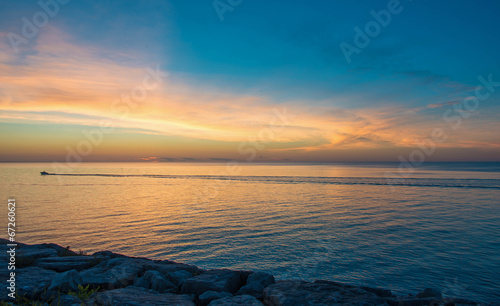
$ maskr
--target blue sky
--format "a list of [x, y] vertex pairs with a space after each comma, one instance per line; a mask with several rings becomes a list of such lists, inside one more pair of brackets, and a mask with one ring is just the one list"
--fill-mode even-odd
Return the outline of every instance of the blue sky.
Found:
[[[109, 97], [125, 92], [142, 76], [140, 70], [149, 65], [159, 65], [169, 77], [144, 105], [144, 110], [133, 111], [131, 117], [118, 122], [119, 127], [140, 134], [151, 129], [157, 137], [165, 136], [213, 142], [212, 158], [238, 157], [237, 150], [230, 146], [246, 139], [271, 114], [273, 108], [285, 106], [299, 115], [293, 127], [275, 139], [278, 144], [301, 143], [301, 147], [285, 150], [268, 150], [269, 160], [291, 159], [302, 160], [346, 160], [353, 150], [362, 150], [370, 157], [370, 149], [394, 152], [376, 155], [376, 160], [395, 160], [397, 156], [408, 152], [429, 135], [426, 127], [450, 127], [442, 118], [447, 109], [473, 95], [480, 76], [500, 81], [500, 38], [496, 29], [500, 28], [500, 2], [496, 1], [321, 1], [227, 1], [72, 1], [65, 4], [58, 3], [59, 11], [27, 44], [23, 44], [17, 53], [11, 48], [8, 33], [21, 34], [24, 16], [30, 20], [42, 8], [31, 1], [2, 2], [0, 15], [1, 65], [5, 67], [0, 88], [1, 129], [11, 131], [14, 125], [60, 124], [78, 116], [100, 116], [113, 118], [113, 114], [101, 107]], [[491, 160], [499, 150], [500, 140], [494, 133], [480, 133], [498, 128], [499, 91], [494, 90], [489, 98], [481, 101], [479, 108], [463, 119], [464, 125], [458, 130], [450, 130], [450, 141], [441, 145], [447, 150], [456, 149], [483, 154], [462, 159]], [[353, 54], [348, 62], [339, 45], [344, 42], [354, 46], [355, 26], [361, 29], [374, 20], [372, 11], [388, 10], [391, 5], [397, 6], [401, 12], [390, 15], [391, 21], [357, 54]], [[86, 100], [77, 105], [56, 98], [46, 92], [70, 92], [69, 88], [81, 91]], [[171, 109], [164, 119], [154, 117], [156, 123], [149, 128], [141, 124], [149, 119], [144, 113], [159, 113], [155, 108]], [[67, 107], [67, 116], [41, 118], [35, 111], [49, 113], [60, 110], [61, 104]], [[60, 145], [41, 159], [61, 159], [65, 153]], [[169, 154], [168, 146], [153, 152], [133, 153], [147, 156]], [[33, 84], [33, 80], [45, 74], [54, 80], [48, 84]], [[213, 3], [230, 7], [221, 19]], [[85, 85], [85, 79], [110, 83], [114, 86]], [[13, 150], [0, 155], [6, 160], [12, 159]], [[108, 151], [92, 156], [97, 160], [114, 150]], [[224, 131], [240, 131], [226, 138]], [[125, 160], [142, 157], [133, 155], [123, 155]], [[178, 157], [189, 153], [178, 151], [171, 153]], [[95, 123], [76, 122], [84, 128]], [[72, 143], [77, 143], [80, 136], [74, 133]], [[119, 138], [124, 135], [112, 134], [107, 139]], [[36, 99], [25, 92], [37, 92]], [[428, 158], [446, 159], [438, 154]], [[177, 131], [166, 127], [181, 126]], [[53, 143], [61, 142], [55, 134]], [[408, 136], [397, 135], [403, 130]]]

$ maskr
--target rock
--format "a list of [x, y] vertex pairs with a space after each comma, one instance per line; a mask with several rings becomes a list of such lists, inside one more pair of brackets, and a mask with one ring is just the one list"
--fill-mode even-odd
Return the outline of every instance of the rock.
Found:
[[337, 282], [324, 280], [317, 280], [313, 282], [316, 283], [322, 283], [331, 284], [335, 286], [346, 288], [360, 288], [364, 290], [372, 293], [378, 296], [383, 297], [393, 297], [391, 290], [381, 288], [377, 288], [364, 286], [359, 286], [359, 287], [354, 285]]
[[53, 248], [43, 247], [39, 245], [34, 245], [32, 246], [25, 246], [16, 250], [16, 267], [27, 267], [32, 265], [37, 259], [46, 257], [57, 256], [58, 252]]
[[441, 299], [442, 297], [441, 291], [438, 290], [434, 288], [427, 288], [422, 291], [415, 296], [417, 298], [434, 298]]
[[313, 283], [302, 281], [289, 280], [287, 281], [281, 281], [264, 289], [263, 293], [264, 301], [267, 305], [281, 306], [282, 305], [337, 305], [337, 303], [343, 304], [368, 305], [382, 305], [386, 303], [385, 299], [355, 286], [349, 287], [334, 285], [336, 284], [318, 282]]
[[264, 287], [258, 283], [254, 282], [246, 285], [240, 288], [236, 293], [236, 295], [250, 295], [256, 298], [262, 298]]
[[238, 272], [225, 269], [218, 269], [216, 270], [211, 270], [191, 278], [187, 279], [183, 284], [181, 288], [181, 293], [200, 295], [207, 291], [211, 291], [226, 292], [234, 293], [238, 290], [241, 285], [240, 275]]
[[184, 264], [175, 263], [173, 264], [168, 264], [164, 262], [158, 263], [150, 261], [150, 262], [145, 265], [145, 269], [148, 270], [155, 270], [159, 272], [164, 275], [166, 275], [169, 273], [180, 271], [186, 271], [193, 275], [201, 274], [205, 271], [195, 266]]
[[51, 305], [55, 305], [74, 306], [78, 306], [82, 305], [82, 301], [77, 297], [72, 295], [64, 294], [66, 295], [62, 295], [54, 300], [51, 304]]
[[272, 284], [275, 284], [275, 280], [274, 276], [271, 275], [266, 273], [260, 272], [254, 272], [249, 275], [246, 281], [247, 284], [252, 283], [258, 283], [264, 287], [266, 287]]
[[41, 268], [53, 270], [59, 272], [63, 272], [75, 269], [75, 270], [80, 271], [91, 267], [95, 265], [105, 258], [101, 257], [87, 256], [64, 256], [62, 257], [55, 257], [41, 258], [35, 261], [34, 265]]
[[150, 285], [149, 280], [143, 277], [139, 277], [139, 278], [134, 279], [133, 284], [133, 286], [140, 287], [148, 289], [150, 289]]
[[167, 293], [161, 294], [155, 291], [143, 288], [132, 286], [130, 286], [125, 288], [99, 292], [94, 295], [83, 304], [88, 305], [127, 305], [131, 306], [150, 305], [166, 305], [189, 306], [193, 306], [195, 305], [189, 295], [180, 295]]
[[174, 283], [179, 289], [185, 281], [193, 276], [194, 275], [185, 270], [177, 270], [179, 271], [171, 272], [170, 272], [165, 275], [169, 281], [170, 280], [173, 284]]
[[232, 297], [232, 294], [227, 292], [226, 292], [206, 291], [206, 292], [199, 296], [199, 302], [200, 306], [207, 306], [211, 301], [228, 297]]
[[236, 295], [251, 295], [261, 300], [262, 296], [263, 289], [275, 283], [275, 280], [273, 276], [269, 274], [260, 272], [255, 272], [248, 275], [246, 282], [247, 284], [239, 289]]
[[122, 288], [131, 285], [136, 277], [137, 277], [145, 270], [144, 267], [150, 261], [142, 259], [126, 258], [117, 257], [112, 259], [106, 260], [91, 268], [81, 272], [81, 278], [82, 276], [84, 286], [89, 285], [93, 288], [110, 289]]
[[58, 291], [52, 291], [46, 290], [48, 291], [44, 291], [40, 296], [40, 300], [46, 302], [50, 303], [54, 301], [54, 300], [58, 298], [62, 295], [64, 295], [65, 294]]
[[263, 305], [259, 300], [252, 296], [248, 295], [237, 295], [239, 296], [230, 297], [214, 300], [207, 305], [212, 306], [236, 306], [240, 305], [257, 306], [263, 306]]
[[372, 293], [380, 297], [393, 297], [392, 291], [388, 289], [378, 288], [362, 286], [359, 287], [364, 290]]
[[134, 280], [134, 285], [136, 286], [154, 290], [158, 292], [165, 293], [178, 293], [178, 287], [169, 281], [164, 278], [160, 272], [153, 270], [147, 270], [143, 276]]
[[57, 274], [55, 271], [42, 269], [37, 267], [29, 267], [21, 269], [16, 269], [16, 280], [17, 294], [24, 297], [31, 299], [37, 299], [47, 288], [50, 284], [52, 280]]
[[128, 258], [127, 256], [120, 254], [115, 253], [110, 251], [98, 251], [100, 252], [96, 252], [91, 256], [98, 257], [102, 257], [111, 259], [119, 257], [120, 258]]
[[77, 292], [78, 290], [78, 285], [81, 285], [83, 282], [82, 278], [77, 270], [71, 270], [59, 274], [55, 276], [52, 280], [48, 290], [60, 291], [66, 293], [70, 291]]
[[[439, 300], [432, 298], [408, 298], [406, 299], [388, 299], [387, 301], [389, 305], [394, 306], [417, 306], [436, 305], [441, 305], [440, 300]], [[455, 305], [453, 302], [451, 305]]]

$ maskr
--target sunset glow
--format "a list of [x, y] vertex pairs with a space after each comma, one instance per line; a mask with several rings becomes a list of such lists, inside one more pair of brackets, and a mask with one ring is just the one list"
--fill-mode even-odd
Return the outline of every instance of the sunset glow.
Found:
[[[203, 9], [179, 3], [125, 5], [121, 16], [104, 13], [105, 4], [95, 3], [89, 8], [73, 2], [60, 7], [59, 13], [32, 38], [15, 52], [9, 33], [20, 33], [23, 25], [21, 17], [33, 15], [39, 7], [29, 7], [17, 4], [8, 7], [10, 22], [0, 33], [0, 126], [3, 145], [0, 154], [1, 161], [65, 161], [69, 147], [74, 149], [105, 121], [111, 127], [85, 157], [85, 161], [151, 161], [248, 159], [249, 154], [241, 152], [253, 146], [258, 152], [258, 161], [395, 161], [423, 143], [431, 141], [433, 129], [442, 129], [446, 139], [438, 143], [429, 161], [464, 160], [499, 160], [500, 148], [498, 111], [499, 61], [491, 61], [498, 49], [499, 41], [480, 28], [499, 24], [485, 8], [478, 8], [478, 13], [466, 24], [458, 20], [449, 27], [441, 26], [437, 20], [424, 25], [429, 36], [423, 39], [420, 33], [404, 33], [412, 44], [403, 46], [404, 25], [417, 18], [419, 10], [439, 11], [439, 7], [427, 7], [423, 4], [410, 3], [394, 20], [374, 42], [348, 63], [337, 45], [354, 37], [352, 28], [369, 20], [369, 10], [345, 6], [345, 12], [323, 10], [291, 4], [284, 15], [272, 4], [264, 14], [272, 14], [277, 23], [285, 23], [302, 9], [310, 10], [310, 14], [299, 18], [295, 28], [274, 28], [263, 21], [250, 28], [251, 15], [261, 11], [250, 2], [242, 5], [221, 23], [210, 7]], [[92, 23], [91, 13], [99, 14], [100, 7], [109, 24], [121, 24], [125, 18], [134, 18], [122, 26], [128, 35], [117, 35], [102, 22]], [[313, 19], [325, 21], [324, 30], [336, 28], [336, 34], [327, 36], [309, 22]], [[460, 31], [455, 45], [439, 44], [440, 36]], [[481, 19], [477, 33], [466, 30], [475, 19]], [[456, 4], [457, 13], [466, 14], [466, 5]], [[489, 97], [472, 103], [478, 92]], [[421, 46], [433, 43], [432, 52], [421, 50]], [[456, 48], [473, 42], [475, 47], [468, 49]], [[464, 60], [462, 68], [455, 65], [457, 58]], [[133, 16], [136, 9], [145, 10], [140, 16]], [[364, 12], [355, 16], [353, 10]]]

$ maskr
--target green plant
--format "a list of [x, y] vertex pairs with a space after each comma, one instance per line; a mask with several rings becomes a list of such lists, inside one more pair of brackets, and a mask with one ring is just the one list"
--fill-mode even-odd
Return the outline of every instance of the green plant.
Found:
[[98, 287], [94, 289], [90, 289], [90, 285], [85, 286], [85, 287], [81, 285], [78, 285], [78, 292], [69, 291], [68, 294], [78, 297], [82, 301], [87, 299], [93, 294], [97, 292], [98, 292], [99, 288], [100, 287]]

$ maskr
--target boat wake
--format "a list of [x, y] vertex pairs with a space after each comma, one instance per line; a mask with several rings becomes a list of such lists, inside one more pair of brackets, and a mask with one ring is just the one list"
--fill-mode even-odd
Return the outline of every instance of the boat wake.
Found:
[[313, 184], [354, 185], [369, 185], [392, 186], [427, 187], [456, 188], [475, 188], [500, 189], [500, 179], [460, 179], [438, 178], [401, 178], [359, 177], [318, 177], [296, 176], [232, 176], [210, 175], [168, 175], [146, 174], [71, 174], [43, 173], [43, 175], [65, 176], [84, 177], [109, 177], [169, 179], [181, 179], [218, 180], [239, 181], [250, 182], [263, 182], [281, 184], [300, 184], [304, 183]]

